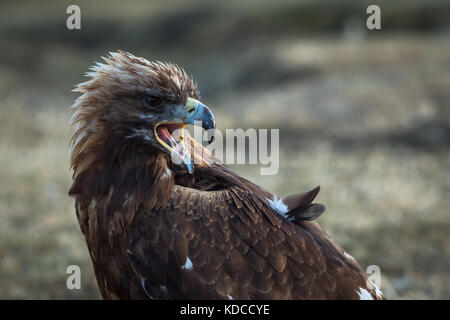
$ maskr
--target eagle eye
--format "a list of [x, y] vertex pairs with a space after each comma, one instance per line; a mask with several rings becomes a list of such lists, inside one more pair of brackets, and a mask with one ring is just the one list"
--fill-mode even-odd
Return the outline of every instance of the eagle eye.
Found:
[[160, 97], [152, 95], [145, 95], [143, 99], [143, 104], [147, 107], [153, 108], [161, 106], [162, 100]]

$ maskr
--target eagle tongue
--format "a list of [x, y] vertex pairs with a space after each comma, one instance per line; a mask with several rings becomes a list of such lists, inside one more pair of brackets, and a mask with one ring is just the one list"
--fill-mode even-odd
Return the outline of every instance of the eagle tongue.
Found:
[[169, 146], [173, 147], [178, 144], [177, 143], [171, 134], [167, 126], [162, 125], [162, 126], [157, 127], [158, 135], [163, 141], [169, 145]]

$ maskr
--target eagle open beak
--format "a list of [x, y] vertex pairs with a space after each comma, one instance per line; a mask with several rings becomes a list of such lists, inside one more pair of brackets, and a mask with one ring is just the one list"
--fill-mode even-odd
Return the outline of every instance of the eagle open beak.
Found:
[[184, 107], [185, 114], [183, 118], [178, 120], [176, 119], [160, 122], [154, 128], [155, 137], [158, 142], [171, 153], [172, 159], [173, 162], [186, 168], [190, 174], [193, 172], [194, 168], [190, 151], [190, 146], [186, 146], [184, 139], [184, 129], [187, 124], [200, 125], [203, 129], [208, 130], [208, 142], [210, 143], [215, 139], [210, 129], [215, 129], [215, 119], [210, 109], [198, 100], [192, 98], [188, 98]]

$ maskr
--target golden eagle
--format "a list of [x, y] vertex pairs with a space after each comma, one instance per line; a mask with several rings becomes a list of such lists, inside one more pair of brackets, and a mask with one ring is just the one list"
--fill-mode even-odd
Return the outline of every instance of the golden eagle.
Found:
[[376, 286], [372, 285], [358, 263], [330, 238], [313, 219], [324, 211], [323, 205], [311, 203], [319, 191], [318, 187], [306, 193], [292, 195], [282, 199], [241, 177], [219, 162], [199, 143], [187, 135], [173, 133], [199, 120], [205, 130], [215, 128], [215, 121], [211, 110], [201, 103], [196, 85], [184, 70], [174, 64], [150, 61], [119, 50], [90, 68], [89, 80], [77, 85], [75, 91], [81, 93], [73, 105], [72, 125], [76, 128], [71, 141], [71, 166], [73, 170], [73, 182], [69, 194], [74, 197], [78, 221], [87, 243], [101, 295], [106, 299], [377, 299], [384, 298]]

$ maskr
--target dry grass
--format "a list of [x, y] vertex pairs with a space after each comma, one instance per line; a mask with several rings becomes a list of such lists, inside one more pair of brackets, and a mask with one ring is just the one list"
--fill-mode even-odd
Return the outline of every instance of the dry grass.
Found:
[[[66, 298], [97, 297], [95, 285], [86, 249], [74, 215], [73, 202], [67, 195], [70, 179], [70, 173], [68, 167], [68, 133], [66, 113], [45, 111], [33, 112], [24, 108], [19, 102], [2, 103], [0, 111], [0, 155], [2, 166], [0, 173], [0, 249], [0, 298]], [[82, 291], [68, 291], [65, 285], [66, 269], [69, 264], [81, 265], [83, 276]]]

